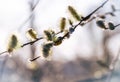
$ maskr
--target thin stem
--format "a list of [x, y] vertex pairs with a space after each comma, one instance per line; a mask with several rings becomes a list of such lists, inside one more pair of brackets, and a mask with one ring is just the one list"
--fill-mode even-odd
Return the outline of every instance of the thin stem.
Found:
[[[80, 21], [79, 23], [73, 26], [74, 30], [84, 21], [88, 20], [92, 15], [105, 5], [109, 0], [106, 0], [105, 2], [92, 12], [81, 20]], [[63, 39], [70, 33], [68, 32], [61, 38]]]
[[[80, 22], [78, 24], [74, 25], [73, 26], [74, 31], [79, 25], [82, 25], [82, 21], [83, 22], [87, 20], [96, 12], [106, 4], [109, 0], [106, 0], [106, 1], [92, 12], [88, 15], [85, 17], [81, 19], [83, 20], [80, 20]], [[39, 0], [35, 6], [34, 6], [32, 10], [33, 10], [31, 14], [28, 18], [26, 21], [25, 19], [25, 21], [20, 27], [20, 28], [24, 26], [29, 20], [31, 18], [32, 18], [34, 12], [40, 0]], [[26, 46], [30, 44], [31, 45], [38, 41], [45, 38], [41, 37], [39, 38], [36, 39], [36, 40], [26, 43], [20, 46], [22, 47]], [[62, 40], [67, 36], [69, 35], [69, 32], [67, 32], [62, 38]], [[3, 51], [0, 55], [7, 52], [6, 50], [4, 53]], [[58, 34], [62, 32], [58, 32], [57, 34]], [[118, 26], [118, 25], [117, 24], [117, 26]]]
[[3, 51], [5, 52], [1, 52], [0, 55], [1, 55], [8, 52], [9, 51]]
[[26, 46], [30, 44], [31, 45], [38, 41], [45, 38], [41, 37], [39, 38], [36, 39], [36, 40], [26, 43], [20, 46], [22, 47]]
[[60, 31], [56, 33], [54, 34], [57, 35], [63, 32], [64, 31]]
[[[95, 16], [88, 20], [86, 23], [90, 22], [98, 17], [100, 17], [104, 16], [105, 18], [106, 15], [110, 15], [115, 12], [119, 12], [119, 10], [114, 10], [116, 11], [107, 12], [103, 14]], [[116, 25], [115, 27], [119, 26], [120, 25]]]
[[41, 57], [39, 56], [36, 57], [32, 59], [29, 60], [32, 62], [38, 59], [39, 58]]
[[34, 10], [38, 4], [40, 0], [37, 0], [37, 4], [36, 2], [35, 6], [32, 7], [32, 10]]
[[22, 29], [22, 28], [33, 16], [33, 12], [34, 14], [35, 10], [37, 7], [40, 1], [41, 0], [38, 0], [38, 1], [34, 7], [32, 8], [32, 12], [31, 13], [25, 21], [20, 25], [18, 30]]
[[92, 12], [81, 20], [78, 24], [74, 26], [74, 29], [76, 29], [76, 27], [80, 25], [82, 22], [87, 20], [96, 12], [106, 4], [109, 0], [106, 0], [105, 2]]
[[120, 24], [118, 24], [113, 27], [117, 27], [120, 26]]
[[92, 15], [105, 5], [109, 0], [106, 0], [105, 2], [92, 12], [81, 20], [85, 21], [88, 20]]

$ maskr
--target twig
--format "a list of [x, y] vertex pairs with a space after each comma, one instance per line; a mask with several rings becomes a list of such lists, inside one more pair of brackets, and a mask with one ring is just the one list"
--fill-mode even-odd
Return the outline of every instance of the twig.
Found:
[[91, 13], [82, 19], [84, 21], [88, 20], [92, 15], [105, 5], [109, 0], [106, 0], [105, 2], [96, 9]]
[[8, 52], [9, 51], [3, 51], [5, 52], [1, 52], [0, 55], [1, 55]]
[[[82, 22], [87, 20], [96, 12], [106, 4], [109, 0], [107, 0], [101, 5], [88, 15], [87, 16], [82, 18], [82, 20], [79, 20], [81, 21], [77, 24], [73, 26], [74, 31], [79, 25], [81, 25]], [[69, 36], [69, 32], [68, 32], [61, 38], [64, 39], [68, 34]]]
[[63, 32], [61, 31], [58, 32], [54, 34], [57, 35]]
[[33, 17], [33, 12], [34, 14], [35, 10], [37, 7], [40, 1], [41, 0], [38, 0], [38, 1], [34, 7], [33, 6], [32, 11], [28, 18], [18, 27], [20, 31], [20, 29]]
[[36, 4], [34, 4], [36, 5], [32, 7], [32, 10], [34, 10], [38, 4], [40, 0], [37, 0]]
[[36, 57], [32, 59], [29, 60], [32, 62], [38, 59], [39, 58], [41, 57], [39, 56]]
[[[73, 25], [72, 29], [73, 28], [74, 31], [79, 25], [82, 25], [82, 21], [83, 22], [87, 20], [96, 12], [106, 4], [109, 0], [106, 0], [106, 1], [92, 12], [88, 15], [87, 16], [82, 18], [78, 24], [74, 25]], [[31, 14], [28, 18], [26, 21], [25, 19], [25, 21], [20, 27], [24, 26], [25, 22], [26, 24], [32, 16], [33, 12], [34, 14], [35, 9], [38, 4], [40, 0], [39, 0], [37, 4], [33, 7], [33, 10]], [[45, 38], [41, 37], [39, 38], [36, 39], [36, 40], [26, 43], [20, 46], [23, 47], [30, 44], [31, 45], [38, 41]], [[69, 30], [66, 34], [61, 37], [62, 40], [67, 36], [69, 35]], [[1, 54], [5, 53], [7, 52], [4, 52]], [[58, 35], [60, 33], [59, 31]]]
[[115, 12], [120, 12], [120, 10], [114, 10], [116, 11], [107, 12], [104, 14], [98, 15], [93, 17], [86, 22], [86, 23], [90, 22], [98, 17], [100, 17], [113, 14]]
[[22, 47], [26, 46], [30, 44], [31, 45], [38, 41], [45, 38], [41, 37], [39, 38], [36, 39], [36, 40], [26, 43], [20, 46]]
[[120, 26], [120, 24], [118, 24], [113, 27], [117, 27]]

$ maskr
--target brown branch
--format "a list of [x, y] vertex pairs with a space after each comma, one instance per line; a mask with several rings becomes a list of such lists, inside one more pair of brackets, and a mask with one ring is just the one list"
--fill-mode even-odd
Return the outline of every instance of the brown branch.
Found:
[[[82, 21], [83, 22], [87, 20], [96, 12], [106, 4], [109, 0], [106, 0], [106, 1], [92, 12], [88, 15], [87, 16], [82, 18], [78, 24], [72, 26], [71, 28], [73, 28], [73, 32], [79, 25], [82, 25]], [[39, 38], [36, 39], [36, 40], [26, 43], [20, 46], [22, 47], [26, 46], [30, 44], [31, 45], [38, 41], [45, 38], [41, 37]], [[33, 15], [32, 15], [35, 9], [39, 2], [38, 0], [38, 2], [33, 8], [33, 10], [31, 14], [27, 20], [25, 20], [25, 22], [19, 27], [21, 27], [26, 23], [28, 22], [30, 18], [32, 18]], [[62, 39], [62, 40], [71, 33], [69, 32], [68, 32], [60, 38]], [[6, 53], [6, 51], [2, 53], [0, 54]], [[60, 33], [59, 31], [58, 35]]]
[[81, 20], [85, 21], [88, 20], [92, 15], [105, 5], [109, 0], [106, 0], [105, 2], [92, 12]]
[[32, 59], [29, 60], [32, 62], [38, 59], [39, 58], [41, 57], [39, 56], [36, 57]]
[[26, 46], [30, 44], [31, 45], [38, 41], [45, 38], [41, 37], [39, 38], [36, 39], [36, 40], [26, 43], [20, 46], [22, 47]]
[[120, 24], [118, 24], [114, 26], [115, 28], [119, 26], [120, 26]]
[[[82, 20], [79, 20], [81, 21], [77, 24], [73, 26], [73, 30], [75, 30], [78, 26], [82, 24], [82, 22], [86, 21], [87, 20], [96, 12], [106, 4], [109, 0], [107, 0], [101, 5], [88, 15], [87, 16], [82, 18]], [[68, 33], [70, 32], [68, 32], [61, 38], [63, 39], [70, 34]]]
[[[107, 12], [103, 14], [95, 16], [88, 20], [86, 23], [90, 22], [95, 19], [99, 17], [103, 17], [104, 15], [104, 17], [108, 15], [114, 14], [116, 12], [120, 12], [119, 10], [114, 10], [116, 11]], [[115, 25], [115, 27], [116, 27], [116, 26]]]

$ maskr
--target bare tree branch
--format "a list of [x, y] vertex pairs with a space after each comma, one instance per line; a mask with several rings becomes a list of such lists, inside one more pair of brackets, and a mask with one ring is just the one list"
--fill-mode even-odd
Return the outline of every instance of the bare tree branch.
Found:
[[26, 46], [30, 44], [31, 45], [38, 41], [45, 38], [41, 37], [39, 38], [36, 39], [36, 40], [26, 43], [20, 46], [22, 47]]

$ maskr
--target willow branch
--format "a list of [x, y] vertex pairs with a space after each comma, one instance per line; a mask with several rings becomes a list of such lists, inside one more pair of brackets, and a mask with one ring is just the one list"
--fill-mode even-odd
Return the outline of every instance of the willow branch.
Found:
[[92, 12], [90, 14], [83, 18], [83, 21], [85, 21], [89, 19], [92, 15], [105, 5], [109, 0], [106, 0], [105, 2]]
[[116, 12], [120, 12], [119, 10], [114, 10], [116, 11], [107, 12], [103, 14], [100, 15], [100, 14], [93, 17], [86, 22], [86, 23], [90, 22], [95, 19], [99, 17], [105, 16], [104, 17], [108, 15], [114, 14]]
[[[75, 30], [79, 25], [83, 25], [81, 24], [87, 20], [89, 20], [92, 15], [105, 5], [109, 0], [106, 0], [105, 2], [93, 11], [88, 15], [85, 17], [84, 17], [80, 20], [78, 24], [72, 26], [73, 30]], [[36, 40], [29, 42], [26, 43], [20, 46], [22, 47], [26, 46], [30, 44], [31, 45], [38, 41], [45, 38], [41, 37], [39, 38], [36, 39]], [[33, 8], [33, 10], [30, 16], [29, 17], [20, 27], [23, 27], [25, 23], [27, 23], [32, 16], [32, 15], [35, 10], [35, 9], [37, 6], [39, 2], [38, 0], [38, 2]], [[70, 34], [69, 30], [66, 34], [61, 37], [62, 40], [67, 36]], [[6, 51], [2, 53], [0, 54], [6, 53]], [[58, 34], [60, 33], [59, 31]], [[119, 26], [118, 24], [117, 26]]]
[[39, 58], [41, 57], [39, 56], [35, 57], [35, 58], [28, 60], [32, 62], [38, 59]]
[[26, 46], [30, 44], [31, 45], [38, 41], [45, 38], [41, 37], [39, 38], [36, 39], [36, 40], [26, 43], [20, 46], [22, 47]]
[[[106, 4], [109, 0], [107, 0], [101, 5], [88, 15], [87, 16], [82, 18], [79, 23], [73, 26], [74, 31], [79, 25], [82, 25], [82, 21], [83, 22], [89, 19], [90, 19], [91, 16], [95, 13]], [[69, 36], [69, 32], [68, 32], [61, 38], [64, 39], [68, 34]]]
[[113, 27], [117, 27], [120, 26], [120, 24], [118, 24]]

